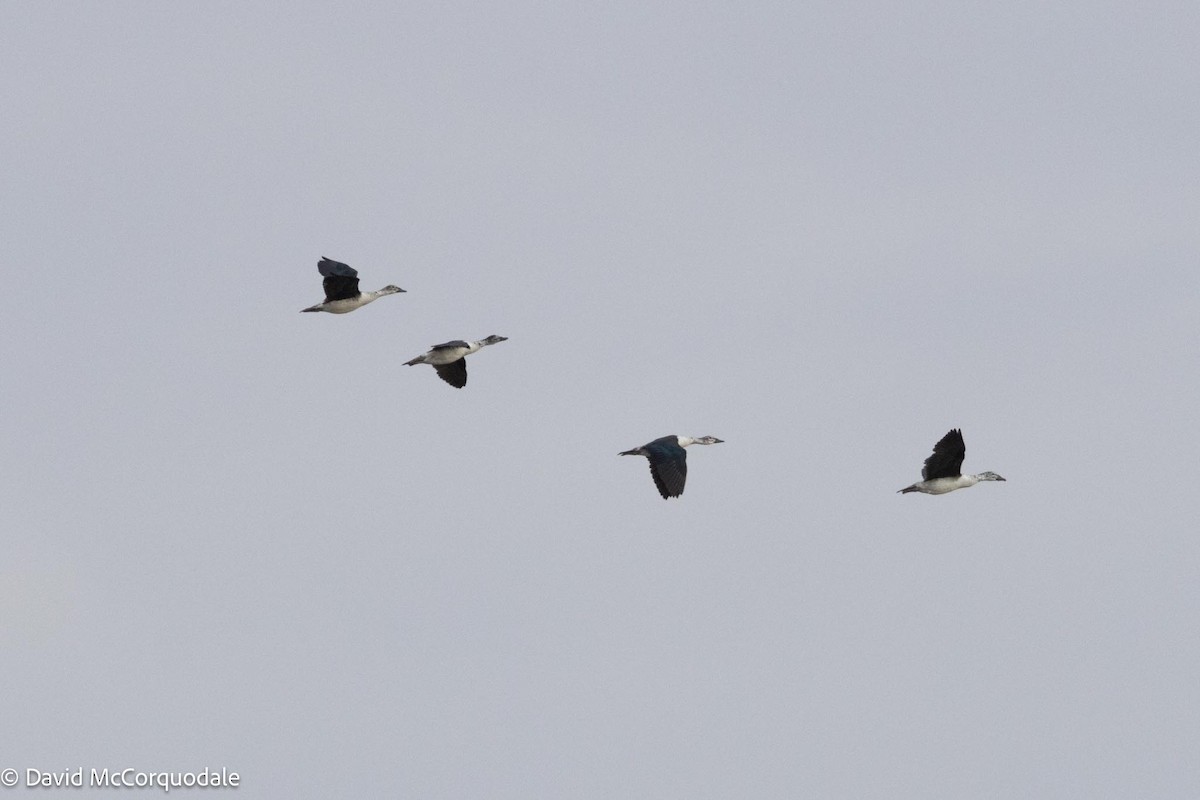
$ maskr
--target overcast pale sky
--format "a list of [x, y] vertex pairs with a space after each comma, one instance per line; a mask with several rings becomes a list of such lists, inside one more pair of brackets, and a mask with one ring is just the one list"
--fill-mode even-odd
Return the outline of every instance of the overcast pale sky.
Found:
[[[1194, 798], [1200, 795], [1200, 575], [1197, 396], [1200, 217], [1200, 9], [1192, 2], [644, 3], [0, 3], [0, 230], [9, 277], [0, 338], [3, 556], [0, 562], [0, 768], [51, 770], [238, 771], [241, 797], [570, 798]], [[967, 471], [995, 470], [1009, 479], [938, 497], [898, 494], [949, 428], [964, 429]], [[643, 461], [616, 453], [670, 433], [725, 439], [690, 452], [687, 493], [664, 503]], [[369, 290], [394, 282], [408, 291], [344, 316], [297, 313], [321, 299], [319, 256], [351, 263]], [[406, 361], [438, 341], [509, 336], [470, 360], [470, 384], [458, 391]]]

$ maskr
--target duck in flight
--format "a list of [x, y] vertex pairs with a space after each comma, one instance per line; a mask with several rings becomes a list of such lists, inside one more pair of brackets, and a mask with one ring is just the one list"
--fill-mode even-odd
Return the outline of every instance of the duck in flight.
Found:
[[301, 310], [303, 312], [317, 312], [322, 311], [337, 314], [343, 314], [356, 310], [380, 297], [406, 291], [394, 285], [388, 285], [376, 291], [360, 292], [357, 271], [346, 264], [323, 257], [318, 263], [318, 271], [324, 278], [323, 284], [326, 298], [323, 302]]
[[618, 453], [622, 456], [631, 455], [639, 455], [647, 457], [652, 477], [659, 492], [664, 499], [680, 496], [684, 490], [687, 472], [686, 455], [685, 448], [693, 444], [708, 445], [724, 442], [714, 436], [706, 436], [695, 438], [670, 434], [636, 448]]
[[961, 475], [961, 465], [965, 456], [965, 445], [960, 429], [951, 429], [934, 447], [932, 455], [927, 458], [922, 469], [923, 480], [898, 491], [898, 493], [920, 492], [930, 494], [942, 494], [959, 489], [969, 487], [983, 481], [1007, 481], [1002, 476], [990, 471], [972, 475]]
[[455, 340], [433, 346], [429, 351], [406, 362], [405, 365], [429, 364], [433, 366], [440, 378], [455, 388], [463, 388], [467, 382], [466, 356], [476, 352], [486, 346], [508, 340], [503, 336], [492, 335], [482, 340], [472, 341]]

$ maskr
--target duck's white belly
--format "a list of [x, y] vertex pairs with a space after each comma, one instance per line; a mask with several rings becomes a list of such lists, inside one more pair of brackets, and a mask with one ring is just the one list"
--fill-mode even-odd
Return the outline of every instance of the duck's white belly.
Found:
[[456, 347], [454, 348], [446, 348], [434, 350], [427, 355], [426, 360], [426, 364], [437, 365], [443, 365], [455, 362], [474, 351], [467, 347]]
[[359, 296], [359, 298], [345, 299], [325, 302], [322, 306], [322, 310], [329, 313], [340, 314], [348, 313], [361, 307], [369, 302], [372, 298], [365, 299]]
[[954, 477], [944, 477], [922, 482], [920, 485], [919, 491], [930, 494], [942, 494], [959, 489], [973, 486], [978, 481], [972, 476], [962, 475]]

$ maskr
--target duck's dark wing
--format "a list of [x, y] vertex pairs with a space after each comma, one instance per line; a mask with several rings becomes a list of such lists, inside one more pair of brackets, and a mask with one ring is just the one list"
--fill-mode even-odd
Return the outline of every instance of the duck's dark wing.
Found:
[[922, 472], [923, 480], [929, 480], [946, 477], [956, 477], [961, 475], [961, 466], [965, 456], [965, 445], [960, 429], [952, 429], [935, 445], [931, 456], [926, 459]]
[[435, 365], [434, 367], [439, 377], [452, 386], [456, 388], [464, 388], [467, 382], [467, 371], [465, 358], [461, 358], [457, 360], [443, 365]]
[[454, 340], [440, 344], [433, 345], [430, 350], [437, 350], [455, 348], [461, 347], [464, 348], [471, 346], [468, 343], [462, 340]]
[[318, 262], [318, 270], [324, 277], [323, 284], [327, 302], [344, 299], [351, 299], [359, 295], [359, 281], [356, 270], [343, 263], [324, 258]]
[[664, 499], [678, 497], [683, 493], [687, 474], [686, 450], [678, 445], [677, 439], [672, 436], [649, 443], [643, 448], [648, 459], [652, 477], [659, 492]]

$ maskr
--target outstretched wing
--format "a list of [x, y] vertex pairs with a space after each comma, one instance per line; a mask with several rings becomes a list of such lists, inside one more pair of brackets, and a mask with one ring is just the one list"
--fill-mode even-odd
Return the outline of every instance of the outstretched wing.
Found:
[[341, 262], [334, 261], [323, 257], [318, 264], [318, 270], [324, 277], [323, 284], [327, 302], [344, 299], [351, 299], [359, 295], [359, 281], [356, 270]]
[[686, 450], [679, 446], [675, 437], [666, 437], [643, 446], [648, 459], [652, 477], [659, 492], [664, 499], [680, 496], [684, 490], [687, 472], [686, 457]]
[[467, 371], [465, 358], [461, 358], [447, 364], [434, 366], [437, 373], [444, 381], [456, 388], [464, 388], [467, 382]]
[[946, 477], [956, 477], [961, 475], [961, 466], [965, 456], [965, 445], [960, 429], [952, 429], [935, 445], [931, 456], [926, 459], [922, 472], [923, 480], [930, 480]]

